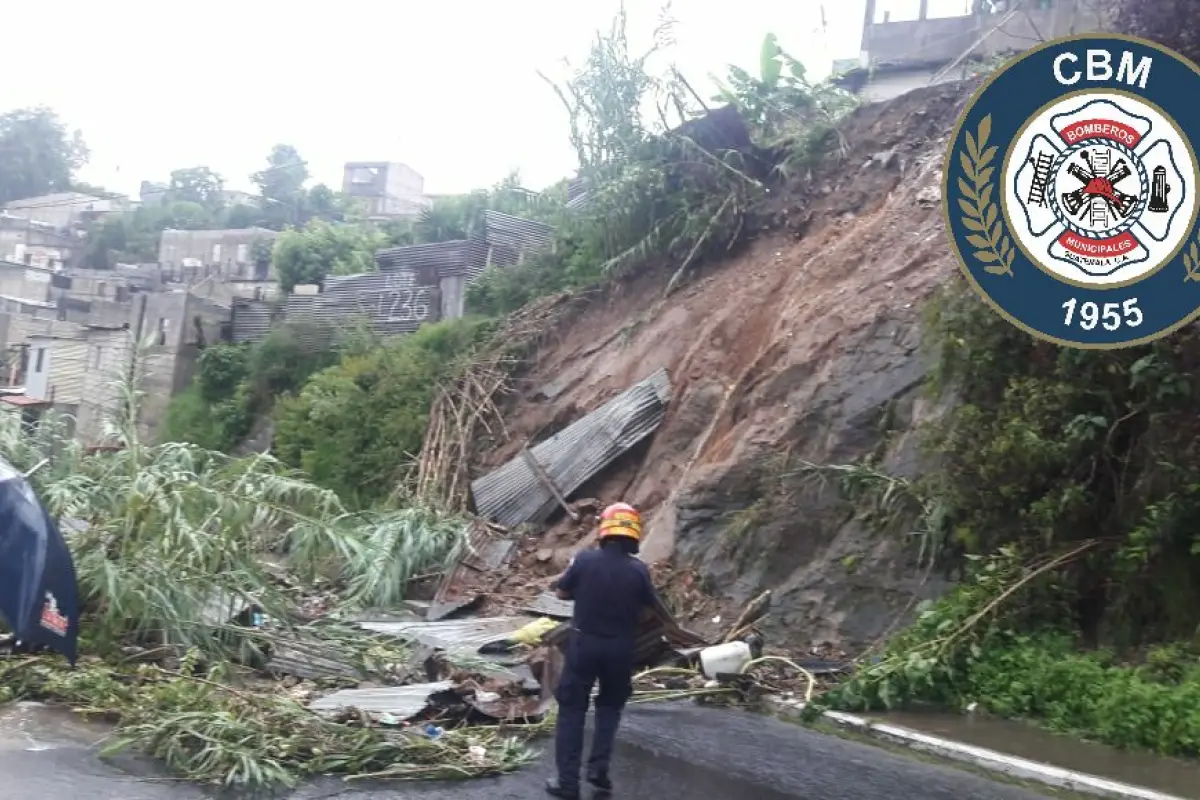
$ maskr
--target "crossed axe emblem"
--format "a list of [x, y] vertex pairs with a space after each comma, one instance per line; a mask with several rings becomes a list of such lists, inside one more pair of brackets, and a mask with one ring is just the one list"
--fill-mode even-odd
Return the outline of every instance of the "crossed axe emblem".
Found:
[[1061, 194], [1062, 204], [1070, 214], [1081, 216], [1090, 204], [1088, 201], [1095, 197], [1101, 197], [1118, 219], [1124, 219], [1135, 208], [1137, 197], [1122, 192], [1116, 188], [1116, 184], [1133, 174], [1124, 158], [1119, 158], [1110, 170], [1104, 175], [1098, 175], [1089, 153], [1085, 150], [1080, 155], [1086, 167], [1074, 162], [1067, 165], [1067, 172], [1083, 184], [1079, 189]]

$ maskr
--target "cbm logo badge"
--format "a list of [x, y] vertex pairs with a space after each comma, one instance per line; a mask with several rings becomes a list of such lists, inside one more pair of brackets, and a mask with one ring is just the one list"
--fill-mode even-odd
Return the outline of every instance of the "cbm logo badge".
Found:
[[1200, 233], [1197, 229], [1198, 160], [1187, 134], [1200, 132], [1200, 70], [1187, 59], [1156, 44], [1131, 37], [1095, 34], [1054, 40], [1019, 56], [989, 78], [970, 100], [953, 134], [946, 164], [944, 194], [949, 235], [970, 284], [1006, 319], [1034, 336], [1066, 346], [1089, 349], [1120, 348], [1159, 339], [1200, 316]]

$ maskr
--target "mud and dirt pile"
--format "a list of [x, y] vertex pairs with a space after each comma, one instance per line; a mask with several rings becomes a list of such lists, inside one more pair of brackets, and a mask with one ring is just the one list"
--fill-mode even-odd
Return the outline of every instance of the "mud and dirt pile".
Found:
[[[822, 487], [799, 474], [798, 463], [851, 463], [873, 455], [890, 474], [911, 475], [917, 467], [916, 425], [937, 411], [920, 390], [927, 362], [919, 350], [923, 300], [956, 269], [944, 233], [939, 186], [945, 142], [971, 87], [954, 83], [916, 91], [890, 102], [864, 107], [845, 125], [846, 155], [774, 191], [768, 212], [775, 222], [737, 257], [708, 267], [688, 287], [662, 299], [672, 268], [648, 271], [595, 299], [551, 336], [521, 380], [506, 421], [511, 440], [487, 460], [498, 465], [530, 440], [542, 440], [660, 367], [669, 369], [674, 391], [667, 418], [654, 436], [576, 494], [610, 501], [625, 498], [648, 515], [647, 561], [667, 561], [700, 575], [705, 586], [734, 606], [770, 587], [776, 595], [767, 634], [801, 647], [831, 642], [853, 651], [883, 634], [914, 599], [940, 590], [936, 576], [926, 581], [897, 535], [874, 533], [858, 520], [833, 485]], [[541, 559], [550, 567], [581, 542], [572, 525], [543, 537]]]

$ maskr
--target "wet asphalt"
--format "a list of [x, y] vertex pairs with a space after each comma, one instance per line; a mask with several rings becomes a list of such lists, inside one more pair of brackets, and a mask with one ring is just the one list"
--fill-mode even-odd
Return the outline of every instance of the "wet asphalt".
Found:
[[[792, 797], [807, 800], [894, 800], [902, 798], [929, 800], [1031, 800], [1045, 796], [947, 766], [942, 766], [749, 713], [676, 705], [632, 708], [625, 716], [612, 778], [617, 785], [613, 798], [694, 798], [698, 800], [773, 800]], [[40, 730], [33, 735], [7, 725], [0, 733], [0, 800], [181, 800], [213, 796], [195, 787], [158, 776], [143, 763], [127, 758], [110, 764], [100, 761], [84, 739]], [[548, 751], [539, 763], [510, 776], [445, 785], [391, 783], [375, 787], [329, 780], [289, 794], [290, 800], [381, 800], [385, 798], [421, 798], [425, 800], [504, 800], [508, 798], [543, 798], [542, 783], [552, 770]]]

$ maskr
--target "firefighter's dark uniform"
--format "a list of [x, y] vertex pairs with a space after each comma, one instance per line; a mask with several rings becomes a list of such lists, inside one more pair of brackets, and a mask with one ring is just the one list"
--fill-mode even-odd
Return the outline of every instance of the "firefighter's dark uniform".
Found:
[[606, 784], [616, 733], [624, 706], [632, 692], [632, 676], [636, 634], [643, 609], [655, 603], [655, 591], [646, 565], [615, 543], [579, 553], [556, 585], [574, 600], [572, 631], [566, 647], [564, 670], [556, 695], [560, 709], [556, 733], [556, 760], [563, 797], [578, 791], [586, 715], [593, 684], [600, 682], [595, 712], [595, 731], [588, 766], [588, 778], [598, 785]]

